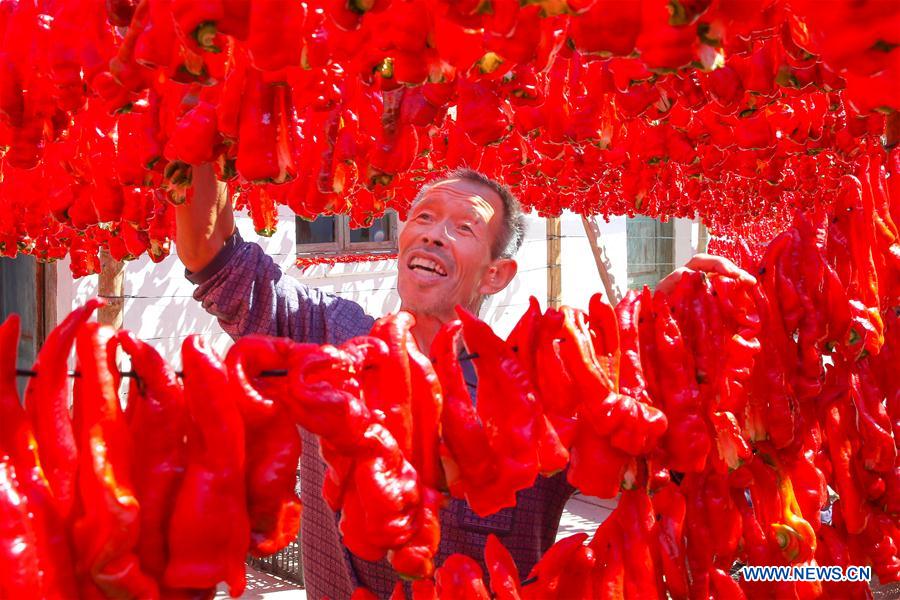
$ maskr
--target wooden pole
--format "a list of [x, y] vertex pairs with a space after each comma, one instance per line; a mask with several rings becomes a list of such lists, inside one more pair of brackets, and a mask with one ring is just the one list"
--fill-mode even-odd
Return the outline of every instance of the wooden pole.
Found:
[[101, 271], [99, 275], [98, 295], [106, 299], [107, 305], [98, 309], [98, 322], [109, 325], [117, 329], [121, 329], [124, 318], [124, 262], [114, 260], [106, 250], [101, 250], [100, 257]]
[[900, 143], [900, 112], [896, 111], [886, 117], [885, 130], [885, 148], [890, 149]]
[[609, 303], [614, 306], [621, 300], [621, 296], [615, 284], [614, 277], [611, 272], [611, 263], [606, 252], [605, 245], [602, 239], [598, 225], [593, 217], [588, 217], [582, 216], [582, 221], [589, 244]]
[[706, 253], [708, 248], [709, 236], [707, 228], [705, 224], [701, 221], [698, 227], [698, 240], [697, 253]]
[[561, 258], [560, 219], [556, 217], [546, 218], [547, 256], [547, 303], [549, 307], [558, 308], [561, 304], [562, 287], [561, 276]]

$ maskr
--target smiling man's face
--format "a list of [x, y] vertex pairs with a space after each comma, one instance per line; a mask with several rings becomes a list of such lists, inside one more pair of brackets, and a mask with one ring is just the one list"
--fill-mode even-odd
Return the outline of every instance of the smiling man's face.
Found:
[[398, 270], [398, 289], [403, 309], [421, 315], [429, 315], [444, 321], [455, 318], [454, 307], [459, 304], [474, 312], [484, 295], [494, 293], [504, 288], [515, 273], [515, 261], [508, 258], [493, 259], [492, 254], [493, 243], [503, 234], [503, 200], [487, 186], [465, 179], [449, 179], [431, 187], [412, 208], [399, 237]]

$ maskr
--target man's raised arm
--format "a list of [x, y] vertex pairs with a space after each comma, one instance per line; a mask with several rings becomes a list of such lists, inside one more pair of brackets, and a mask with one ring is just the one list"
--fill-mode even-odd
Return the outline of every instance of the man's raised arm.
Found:
[[278, 264], [256, 243], [243, 241], [236, 228], [231, 200], [219, 188], [211, 165], [193, 167], [194, 194], [190, 202], [176, 208], [176, 252], [187, 270], [187, 278], [197, 286], [193, 294], [207, 312], [216, 317], [223, 330], [233, 338], [251, 334], [263, 334], [287, 337], [299, 342], [340, 343], [349, 338], [369, 332], [373, 321], [355, 302], [313, 289], [284, 274]]
[[219, 193], [216, 177], [211, 164], [193, 165], [192, 174], [194, 193], [191, 201], [176, 207], [176, 251], [179, 258], [189, 271], [198, 272], [208, 265], [223, 247], [226, 241], [233, 233], [235, 229], [233, 207], [226, 193]]

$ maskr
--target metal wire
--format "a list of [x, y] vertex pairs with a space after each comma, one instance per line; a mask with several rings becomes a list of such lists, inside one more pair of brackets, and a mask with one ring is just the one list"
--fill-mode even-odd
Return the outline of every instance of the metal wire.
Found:
[[[288, 372], [285, 368], [280, 370], [268, 370], [262, 371], [256, 376], [265, 377], [284, 377], [288, 375]], [[20, 377], [38, 377], [37, 371], [27, 369], [16, 369], [16, 375]], [[137, 372], [133, 371], [122, 371], [118, 374], [123, 377], [140, 378]], [[478, 358], [478, 353], [460, 355], [459, 360], [466, 361]], [[66, 376], [76, 378], [81, 377], [81, 373], [77, 371], [68, 371]], [[182, 378], [184, 377], [183, 371], [176, 371], [175, 375]]]
[[[288, 372], [287, 370], [269, 370], [260, 372], [259, 376], [266, 377], [272, 377], [287, 376]], [[16, 375], [22, 377], [37, 377], [38, 375], [37, 371], [26, 369], [16, 369]], [[123, 377], [139, 378], [138, 372], [132, 371], [122, 371], [117, 374]], [[67, 371], [67, 377], [81, 377], [81, 373], [77, 371]], [[179, 377], [184, 377], [183, 371], [176, 371], [175, 374]]]

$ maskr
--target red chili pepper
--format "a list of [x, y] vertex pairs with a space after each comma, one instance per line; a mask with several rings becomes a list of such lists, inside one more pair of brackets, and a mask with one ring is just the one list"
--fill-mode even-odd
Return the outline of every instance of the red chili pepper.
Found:
[[560, 342], [566, 314], [554, 309], [549, 309], [544, 316], [537, 321], [540, 315], [539, 308], [534, 318], [537, 322], [534, 342], [524, 346], [522, 337], [515, 341], [520, 359], [531, 356], [534, 363], [531, 368], [532, 380], [537, 386], [545, 415], [550, 421], [564, 446], [570, 447], [575, 434], [577, 408], [581, 401], [581, 392], [560, 353], [560, 344], [569, 342]]
[[[160, 262], [168, 256], [170, 249], [171, 241], [174, 237], [175, 219], [175, 210], [171, 208], [169, 203], [157, 197], [153, 217], [149, 220], [148, 235], [150, 243], [148, 253], [152, 261], [156, 263]], [[162, 195], [162, 191], [156, 190], [155, 195]]]
[[210, 162], [216, 157], [219, 139], [216, 116], [216, 105], [205, 101], [200, 101], [197, 105], [181, 116], [165, 147], [165, 157], [171, 161], [180, 161], [190, 164], [200, 164]]
[[248, 69], [240, 115], [239, 144], [236, 167], [239, 172], [244, 178], [253, 183], [263, 183], [268, 182], [281, 183], [293, 177], [294, 171], [287, 131], [290, 106], [289, 91], [286, 86], [269, 84], [264, 82], [261, 72], [253, 69]]
[[23, 87], [15, 59], [4, 51], [0, 56], [0, 71], [3, 75], [0, 81], [0, 115], [7, 124], [16, 127], [22, 126], [25, 113]]
[[[58, 107], [65, 112], [75, 112], [84, 106], [86, 98], [86, 89], [83, 71], [90, 74], [91, 68], [86, 64], [90, 59], [84, 55], [86, 46], [91, 45], [81, 34], [85, 23], [77, 18], [79, 6], [63, 2], [53, 13], [53, 27], [49, 30], [50, 41], [47, 46], [47, 60], [54, 89], [53, 95]], [[127, 21], [121, 25], [127, 27], [130, 23], [132, 14], [137, 3], [128, 0], [127, 3], [130, 7]], [[4, 59], [0, 58], [0, 64]], [[4, 102], [0, 101], [0, 107]]]
[[611, 498], [618, 495], [630, 456], [611, 445], [608, 438], [600, 435], [584, 420], [579, 420], [571, 448], [570, 463], [566, 479], [583, 493], [603, 498]]
[[893, 435], [891, 421], [884, 404], [885, 395], [875, 381], [869, 357], [856, 362], [856, 371], [849, 374], [849, 384], [850, 397], [856, 409], [858, 430], [862, 439], [860, 447], [860, 456], [866, 469], [872, 471], [887, 472], [895, 465], [897, 454], [896, 442]]
[[[592, 550], [583, 544], [589, 535], [583, 533], [578, 533], [558, 541], [546, 551], [529, 574], [528, 579], [537, 579], [534, 583], [523, 587], [523, 598], [532, 599], [555, 597], [568, 585], [567, 580], [576, 579], [573, 583], [577, 586], [585, 586], [589, 589], [592, 584], [589, 573], [595, 561]], [[583, 597], [584, 589], [577, 595], [561, 595], [558, 597]], [[573, 573], [568, 572], [570, 568], [574, 569]]]
[[328, 441], [341, 454], [353, 456], [360, 441], [374, 419], [360, 396], [359, 382], [352, 376], [353, 362], [347, 354], [331, 346], [310, 346], [299, 346], [292, 355], [289, 376], [292, 392], [288, 406], [297, 423], [302, 427]]
[[626, 591], [626, 574], [623, 559], [624, 539], [618, 511], [607, 516], [597, 528], [589, 545], [595, 559], [593, 572], [590, 576], [593, 582], [593, 597], [599, 600], [612, 600], [625, 597]]
[[538, 417], [536, 428], [539, 471], [542, 475], [549, 477], [565, 469], [569, 461], [570, 455], [566, 445], [561, 439], [550, 419], [544, 413]]
[[595, 353], [585, 313], [568, 307], [562, 307], [561, 311], [564, 317], [562, 327], [558, 333], [560, 337], [559, 352], [573, 378], [587, 398], [580, 410], [589, 414], [593, 425], [603, 435], [608, 435], [623, 422], [624, 413], [618, 409], [619, 400], [613, 374], [599, 362]]
[[402, 111], [403, 99], [406, 92], [404, 88], [382, 92], [384, 102], [381, 120], [382, 125], [375, 138], [373, 150], [369, 156], [370, 163], [376, 172], [372, 177], [380, 177], [389, 180], [395, 175], [406, 171], [414, 160], [418, 147], [418, 135], [415, 128], [410, 123], [402, 121]]
[[246, 44], [251, 60], [256, 68], [266, 71], [275, 71], [293, 66], [300, 66], [303, 59], [303, 44], [298, 42], [301, 38], [306, 18], [306, 7], [300, 3], [285, 3], [278, 0], [263, 0], [250, 3], [249, 20], [249, 34]]
[[463, 324], [463, 330], [466, 347], [472, 352], [478, 354], [475, 365], [479, 380], [476, 403], [476, 410], [486, 429], [491, 446], [503, 460], [498, 477], [507, 480], [511, 489], [524, 489], [532, 484], [539, 468], [535, 435], [540, 409], [525, 373], [519, 364], [512, 349], [501, 339], [494, 334], [490, 327], [460, 307], [457, 311]]
[[75, 382], [73, 413], [79, 442], [78, 495], [81, 507], [71, 528], [76, 557], [76, 572], [82, 594], [125, 595], [139, 597], [154, 597], [158, 595], [157, 583], [142, 571], [136, 551], [140, 527], [140, 509], [131, 480], [131, 439], [118, 396], [117, 386], [119, 378], [114, 359], [116, 344], [114, 329], [94, 322], [83, 325], [76, 338], [77, 363], [81, 376]]
[[578, 0], [568, 0], [569, 5], [577, 14], [571, 18], [570, 36], [578, 51], [588, 54], [611, 54], [615, 56], [627, 56], [633, 52], [641, 27], [642, 2], [616, 3], [610, 0], [582, 3]]
[[[19, 316], [13, 313], [0, 327], [0, 424], [0, 450], [4, 455], [3, 468], [5, 477], [11, 472], [13, 481], [4, 482], [3, 506], [5, 528], [2, 538], [6, 573], [19, 575], [10, 579], [6, 593], [28, 597], [56, 597], [71, 596], [76, 593], [67, 529], [60, 516], [58, 505], [38, 459], [38, 449], [31, 423], [19, 400], [16, 382], [16, 357], [19, 341]], [[21, 536], [22, 549], [16, 550], [17, 536]], [[9, 501], [15, 501], [15, 496], [21, 497], [17, 503], [21, 513]], [[31, 586], [19, 587], [27, 580], [33, 578]], [[29, 567], [28, 562], [36, 556], [36, 562]]]
[[368, 589], [359, 587], [355, 589], [351, 597], [351, 600], [378, 600], [378, 596], [369, 590]]
[[412, 600], [438, 600], [437, 591], [435, 583], [432, 579], [420, 579], [412, 582]]
[[757, 289], [755, 293], [762, 324], [760, 339], [763, 348], [768, 350], [759, 354], [749, 382], [748, 427], [751, 439], [758, 440], [768, 437], [777, 448], [787, 446], [793, 440], [798, 416], [797, 401], [787, 379], [788, 368], [780, 350], [785, 347], [783, 329], [779, 323], [775, 306], [761, 289]]
[[849, 348], [858, 354], [864, 351], [870, 354], [876, 353], [884, 343], [883, 324], [879, 311], [877, 274], [873, 264], [870, 246], [874, 237], [874, 228], [870, 198], [863, 198], [861, 183], [855, 176], [846, 175], [838, 181], [838, 188], [835, 194], [835, 216], [830, 227], [829, 256], [842, 262], [833, 266], [844, 267], [844, 273], [839, 272], [851, 298], [853, 321], [848, 342]]
[[168, 68], [173, 61], [176, 48], [171, 42], [176, 36], [176, 25], [172, 13], [173, 0], [147, 0], [148, 8], [148, 18], [135, 44], [134, 53], [134, 62], [149, 68], [163, 67]]
[[657, 560], [652, 549], [652, 533], [655, 520], [652, 503], [645, 489], [639, 487], [636, 489], [623, 491], [617, 509], [625, 541], [623, 560], [626, 572], [626, 581], [641, 582], [641, 593], [645, 593], [649, 597], [658, 597], [663, 589], [662, 572], [658, 567]]
[[184, 474], [187, 459], [185, 442], [188, 420], [181, 382], [177, 379], [173, 368], [149, 345], [139, 340], [131, 332], [123, 331], [117, 335], [123, 349], [131, 358], [132, 369], [137, 375], [130, 383], [127, 409], [125, 415], [132, 441], [131, 464], [136, 498], [140, 506], [140, 536], [138, 540], [137, 551], [143, 571], [160, 581], [168, 563], [167, 533], [176, 495]]
[[106, 0], [106, 10], [108, 19], [111, 24], [118, 27], [127, 27], [130, 23], [136, 7], [138, 3], [137, 0]]
[[857, 487], [857, 483], [850, 471], [850, 466], [854, 453], [849, 434], [851, 423], [849, 400], [844, 396], [824, 406], [824, 422], [828, 449], [834, 474], [834, 488], [840, 494], [842, 516], [848, 531], [853, 534], [861, 532], [865, 527], [869, 517], [864, 508], [864, 501]]
[[485, 561], [489, 572], [490, 588], [497, 600], [519, 600], [522, 596], [522, 590], [518, 570], [509, 552], [495, 535], [490, 534], [487, 539], [485, 550]]
[[385, 425], [394, 437], [405, 455], [412, 457], [414, 432], [411, 364], [408, 343], [409, 333], [414, 321], [412, 315], [406, 312], [400, 312], [395, 315], [386, 316], [376, 321], [369, 334], [384, 341], [390, 354], [385, 360], [377, 362], [371, 370], [361, 373], [367, 407], [380, 411], [385, 415]]
[[[147, 88], [149, 81], [149, 72], [135, 61], [135, 52], [136, 44], [149, 18], [149, 2], [139, 2], [130, 23], [116, 54], [109, 62], [109, 72], [117, 83], [127, 92], [137, 93]], [[121, 108], [127, 109], [131, 102]], [[114, 105], [107, 108], [120, 108]], [[123, 98], [132, 98], [128, 94]]]
[[[421, 515], [428, 523], [416, 522], [423, 500], [415, 469], [406, 461], [389, 432], [381, 424], [374, 423], [369, 426], [356, 452], [357, 460], [354, 469], [352, 481], [345, 494], [340, 526], [344, 541], [349, 550], [361, 558], [372, 561], [381, 559], [387, 550], [401, 547], [412, 539], [413, 535], [430, 537], [434, 530], [433, 516]], [[429, 509], [434, 510], [433, 504]]]
[[612, 445], [634, 456], [649, 452], [666, 429], [666, 416], [656, 408], [636, 401], [632, 398], [618, 394], [616, 390], [616, 373], [610, 370], [613, 366], [609, 358], [604, 359], [605, 365], [601, 364], [596, 355], [592, 338], [583, 314], [564, 306], [563, 311], [566, 317], [562, 334], [565, 341], [560, 343], [560, 354], [586, 398], [579, 409], [581, 414], [600, 435], [610, 435]]
[[801, 513], [817, 533], [821, 525], [821, 512], [828, 500], [826, 478], [816, 464], [815, 459], [816, 452], [810, 446], [805, 448], [795, 454], [792, 463], [785, 458], [785, 469], [792, 483]]
[[[780, 466], [772, 454], [763, 450], [764, 454], [758, 455], [749, 465], [754, 481], [750, 489], [754, 510], [760, 523], [768, 527], [767, 536], [772, 547], [776, 548], [781, 561], [786, 564], [794, 564], [807, 561], [814, 556], [815, 548], [815, 535], [810, 525], [802, 516], [797, 505], [790, 479], [784, 476]], [[771, 468], [763, 462], [775, 463]]]
[[[852, 564], [847, 542], [835, 527], [823, 526], [817, 533], [817, 539], [816, 560], [820, 566], [838, 566], [844, 568]], [[830, 597], [855, 597], [863, 598], [868, 597], [871, 593], [867, 582], [850, 582], [822, 581], [823, 592]]]
[[878, 510], [873, 510], [868, 524], [862, 536], [870, 558], [874, 572], [879, 580], [887, 583], [900, 581], [900, 550], [897, 549], [900, 542], [900, 533], [894, 517]]
[[59, 506], [60, 515], [66, 522], [70, 519], [74, 507], [76, 490], [75, 485], [78, 451], [76, 439], [69, 413], [69, 384], [67, 374], [68, 359], [78, 331], [98, 307], [106, 305], [103, 299], [89, 299], [84, 306], [74, 310], [49, 334], [37, 356], [33, 368], [39, 375], [29, 380], [24, 393], [24, 402], [32, 422], [42, 467]]
[[236, 47], [233, 56], [233, 63], [224, 81], [218, 103], [216, 105], [217, 128], [227, 143], [233, 143], [239, 138], [240, 116], [249, 62], [245, 52], [240, 47]]
[[248, 336], [240, 339], [230, 348], [225, 361], [239, 410], [242, 414], [247, 433], [246, 454], [247, 472], [246, 476], [247, 508], [250, 524], [250, 553], [256, 556], [265, 556], [278, 551], [296, 539], [299, 530], [302, 507], [296, 493], [297, 472], [302, 446], [300, 435], [288, 412], [286, 396], [289, 392], [281, 382], [276, 383], [262, 376], [263, 371], [282, 370], [287, 368], [293, 344], [287, 339], [258, 336]]
[[186, 472], [177, 496], [168, 531], [170, 559], [163, 580], [166, 585], [179, 588], [211, 588], [221, 581], [227, 582], [232, 597], [240, 596], [245, 586], [244, 559], [249, 547], [249, 522], [246, 503], [245, 439], [244, 428], [234, 395], [227, 390], [227, 370], [215, 353], [200, 336], [187, 337], [182, 348], [186, 404], [191, 418], [188, 432]]
[[0, 536], [0, 566], [5, 574], [0, 583], [0, 592], [6, 597], [36, 599], [41, 597], [40, 586], [40, 573], [38, 547], [30, 520], [28, 499], [19, 488], [18, 475], [8, 455], [4, 452], [0, 457], [0, 516], [3, 526]]
[[432, 346], [434, 365], [443, 389], [444, 403], [441, 416], [442, 434], [441, 457], [449, 488], [454, 497], [466, 498], [472, 510], [482, 516], [492, 514], [507, 506], [514, 506], [516, 501], [515, 490], [505, 486], [498, 486], [500, 462], [490, 444], [487, 433], [478, 416], [472, 403], [459, 363], [457, 348], [462, 322], [454, 321], [443, 326], [434, 339]]
[[726, 600], [744, 600], [746, 596], [738, 582], [734, 580], [728, 572], [719, 568], [714, 568], [709, 572], [710, 590], [714, 598]]
[[457, 118], [463, 130], [471, 141], [478, 145], [485, 146], [502, 141], [507, 135], [509, 128], [509, 120], [506, 114], [501, 109], [502, 102], [498, 92], [492, 82], [484, 80], [474, 82], [461, 78], [457, 82], [459, 95], [457, 109]]
[[604, 368], [610, 372], [616, 389], [621, 389], [619, 380], [621, 355], [620, 350], [620, 339], [616, 311], [603, 298], [602, 294], [595, 294], [589, 300], [588, 323], [595, 354]]
[[714, 551], [709, 542], [717, 532], [716, 527], [720, 525], [720, 521], [714, 521], [706, 506], [704, 491], [705, 473], [687, 473], [679, 485], [686, 502], [686, 516], [685, 525], [687, 558], [690, 575], [690, 597], [710, 597], [710, 572], [714, 565]]
[[435, 488], [442, 487], [444, 478], [441, 467], [439, 453], [439, 444], [440, 422], [443, 401], [440, 382], [430, 361], [419, 349], [411, 333], [406, 333], [406, 351], [409, 357], [411, 386], [411, 406], [413, 433], [413, 439], [411, 461], [415, 467], [424, 486]]
[[692, 360], [685, 347], [683, 339], [665, 297], [658, 293], [653, 299], [656, 316], [655, 333], [656, 350], [659, 363], [660, 396], [671, 425], [663, 437], [663, 442], [670, 457], [670, 469], [687, 472], [697, 472], [704, 468], [711, 444], [708, 428], [700, 413], [699, 391], [692, 373]]
[[267, 190], [265, 185], [254, 185], [248, 190], [245, 189], [244, 194], [247, 194], [247, 202], [254, 229], [257, 234], [264, 237], [270, 237], [276, 233], [278, 221], [278, 209], [274, 198]]
[[689, 592], [684, 535], [686, 508], [684, 497], [675, 485], [668, 485], [657, 491], [652, 497], [653, 507], [656, 513], [655, 535], [658, 541], [658, 549], [661, 571], [665, 579], [666, 592], [675, 600], [689, 598]]
[[542, 315], [539, 302], [534, 296], [530, 296], [528, 308], [513, 328], [507, 338], [507, 344], [516, 352], [520, 362], [532, 381], [536, 385], [539, 371], [535, 368], [538, 330], [542, 321]]
[[452, 554], [435, 573], [436, 590], [438, 598], [452, 598], [460, 600], [490, 600], [490, 595], [482, 579], [483, 573], [479, 565], [470, 557], [460, 554]]
[[409, 540], [399, 548], [392, 550], [388, 553], [388, 558], [395, 571], [405, 578], [421, 578], [430, 577], [434, 570], [434, 559], [437, 554], [440, 541], [441, 530], [439, 513], [445, 502], [444, 496], [435, 489], [421, 485], [422, 500], [420, 507], [413, 524], [414, 532]]
[[172, 15], [183, 40], [195, 51], [219, 52], [223, 49], [215, 41], [218, 21], [224, 17], [225, 11], [224, 2], [220, 0], [172, 0]]

